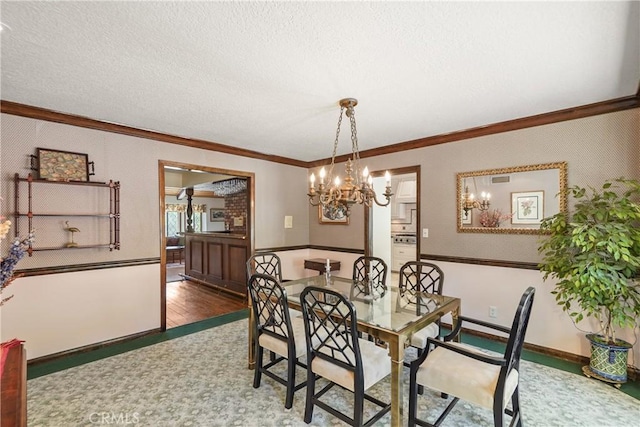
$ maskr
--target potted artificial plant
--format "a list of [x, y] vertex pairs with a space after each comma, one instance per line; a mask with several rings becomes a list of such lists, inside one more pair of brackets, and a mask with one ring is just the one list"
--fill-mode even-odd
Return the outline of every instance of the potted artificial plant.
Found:
[[557, 302], [578, 324], [585, 316], [594, 318], [600, 323], [600, 331], [586, 335], [591, 342], [591, 360], [589, 366], [582, 369], [587, 374], [617, 384], [625, 382], [627, 378], [628, 351], [632, 345], [616, 337], [616, 328], [636, 327], [640, 313], [640, 181], [621, 178], [606, 181], [601, 189], [587, 189], [576, 186], [567, 189], [567, 195], [572, 197], [574, 204], [572, 213], [561, 212], [542, 221], [541, 228], [547, 235], [541, 239], [538, 250], [542, 255], [542, 261], [539, 266], [545, 280], [550, 277], [557, 280], [553, 292]]

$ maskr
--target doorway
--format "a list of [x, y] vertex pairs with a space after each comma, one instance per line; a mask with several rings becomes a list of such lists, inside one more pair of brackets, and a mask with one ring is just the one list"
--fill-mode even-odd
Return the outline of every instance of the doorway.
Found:
[[[388, 266], [387, 285], [397, 287], [397, 273], [401, 266], [407, 261], [420, 259], [420, 235], [421, 231], [420, 212], [420, 165], [389, 170], [393, 195], [389, 206], [383, 207], [375, 205], [365, 211], [365, 254], [382, 258]], [[371, 174], [373, 178], [374, 188], [383, 188], [386, 183], [383, 178], [385, 171], [376, 171]]]
[[[234, 232], [238, 231], [238, 222], [230, 221], [224, 215], [230, 211], [225, 209], [225, 197], [211, 189], [219, 186], [210, 184], [235, 179], [246, 181], [246, 206], [241, 214], [236, 212], [238, 204], [234, 201], [232, 210], [234, 219], [244, 215], [245, 220], [242, 228], [248, 243], [248, 256], [253, 253], [254, 245], [253, 235], [254, 219], [254, 173], [231, 170], [199, 165], [160, 160], [159, 165], [160, 247], [161, 273], [160, 278], [161, 330], [244, 309], [247, 305], [246, 300], [192, 280], [177, 280], [176, 274], [181, 275], [189, 272], [185, 270], [189, 256], [185, 237], [185, 233], [204, 233], [229, 232], [229, 227]], [[181, 200], [181, 196], [186, 195], [188, 201]], [[179, 243], [173, 244], [177, 237]], [[170, 251], [168, 245], [173, 247]]]

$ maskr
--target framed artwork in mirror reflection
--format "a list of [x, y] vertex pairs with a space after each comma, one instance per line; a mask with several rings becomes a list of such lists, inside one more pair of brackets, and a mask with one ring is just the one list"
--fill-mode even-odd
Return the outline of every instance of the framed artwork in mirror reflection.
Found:
[[336, 206], [331, 205], [327, 206], [318, 205], [319, 224], [340, 224], [345, 225], [349, 224], [349, 218], [347, 215], [346, 208], [343, 204], [339, 204]]
[[513, 224], [540, 224], [544, 216], [544, 191], [533, 191], [531, 192], [515, 192], [511, 193], [512, 205], [512, 211], [513, 215], [511, 219]]
[[465, 225], [469, 225], [472, 224], [472, 209], [469, 210], [465, 212], [464, 208], [460, 208], [460, 212], [461, 218], [460, 217], [461, 224]]

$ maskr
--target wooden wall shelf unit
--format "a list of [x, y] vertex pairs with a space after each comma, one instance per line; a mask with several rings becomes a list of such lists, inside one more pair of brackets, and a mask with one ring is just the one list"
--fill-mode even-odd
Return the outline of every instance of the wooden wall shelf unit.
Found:
[[[34, 229], [33, 222], [35, 217], [91, 217], [109, 219], [109, 242], [85, 245], [80, 245], [73, 247], [60, 246], [44, 247], [34, 247], [31, 243], [27, 251], [30, 257], [34, 251], [44, 251], [68, 249], [99, 248], [107, 248], [111, 251], [120, 249], [120, 181], [99, 182], [83, 181], [57, 181], [37, 179], [30, 173], [26, 178], [22, 178], [16, 172], [14, 180], [15, 209], [14, 213], [15, 233], [16, 237], [21, 235], [20, 220], [23, 216], [27, 218], [27, 232]], [[109, 188], [109, 212], [84, 213], [62, 212], [33, 212], [33, 187], [40, 184], [58, 186], [81, 186]], [[20, 194], [25, 191], [26, 186], [28, 202], [28, 212], [20, 212]]]

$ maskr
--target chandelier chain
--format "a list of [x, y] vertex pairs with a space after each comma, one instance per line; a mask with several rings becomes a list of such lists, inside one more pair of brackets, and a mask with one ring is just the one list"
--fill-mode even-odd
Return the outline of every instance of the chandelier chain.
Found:
[[333, 179], [333, 172], [337, 150], [338, 145], [339, 141], [339, 136], [341, 128], [342, 118], [343, 118], [344, 106], [341, 106], [340, 113], [337, 126], [336, 135], [333, 148], [331, 163], [328, 176], [330, 181]]
[[[309, 192], [308, 191], [309, 203], [313, 206], [319, 206], [323, 215], [332, 220], [338, 220], [350, 216], [352, 205], [359, 204], [369, 207], [374, 203], [380, 206], [388, 206], [393, 194], [391, 190], [391, 178], [387, 170], [385, 174], [386, 186], [383, 195], [387, 201], [379, 201], [373, 187], [373, 182], [366, 167], [361, 170], [360, 165], [360, 157], [354, 108], [357, 104], [357, 100], [353, 98], [340, 99], [340, 112], [338, 121], [328, 177], [323, 167], [320, 171], [320, 181], [316, 187], [315, 174], [311, 173]], [[346, 162], [346, 175], [343, 181], [338, 175], [334, 180], [333, 172], [343, 117], [345, 110], [350, 120], [352, 155]], [[355, 172], [355, 178], [351, 175]]]
[[348, 115], [350, 119], [351, 131], [352, 153], [354, 160], [353, 160], [355, 168], [356, 180], [356, 184], [360, 184], [360, 175], [361, 171], [359, 166], [360, 156], [358, 144], [356, 124], [355, 117], [355, 112], [354, 108], [350, 105], [347, 116]]

